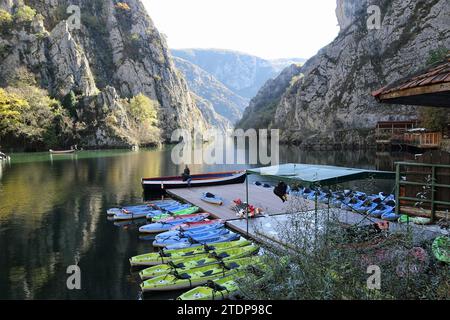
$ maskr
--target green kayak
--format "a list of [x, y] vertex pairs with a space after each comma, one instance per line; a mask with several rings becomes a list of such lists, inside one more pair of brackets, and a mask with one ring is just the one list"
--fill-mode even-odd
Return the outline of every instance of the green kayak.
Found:
[[240, 269], [250, 265], [258, 264], [260, 261], [260, 257], [247, 257], [249, 258], [244, 258], [222, 262], [220, 265], [207, 266], [193, 269], [183, 273], [180, 273], [175, 270], [168, 274], [159, 276], [145, 281], [140, 285], [143, 292], [158, 291], [166, 291], [187, 289], [206, 284], [208, 280], [213, 280], [221, 277], [225, 277], [233, 274]]
[[158, 252], [154, 252], [146, 254], [135, 256], [130, 259], [131, 266], [152, 266], [167, 263], [174, 260], [191, 257], [202, 254], [207, 254], [213, 251], [228, 249], [247, 246], [252, 244], [251, 242], [243, 238], [236, 241], [213, 244], [205, 246], [201, 246], [190, 248], [179, 249], [173, 250], [161, 250]]
[[189, 208], [177, 211], [175, 211], [170, 214], [165, 214], [157, 215], [151, 218], [151, 222], [157, 222], [163, 219], [173, 216], [177, 216], [188, 215], [197, 213], [200, 209], [199, 207], [194, 206]]
[[[263, 264], [257, 267], [251, 266], [247, 266], [241, 269], [237, 272], [229, 276], [224, 277], [209, 281], [208, 281], [206, 285], [194, 288], [186, 292], [178, 297], [177, 300], [224, 300], [230, 298], [235, 295], [239, 292], [238, 280], [246, 276], [250, 273], [254, 273], [256, 275], [263, 272], [264, 268]], [[261, 279], [262, 274], [256, 278]]]
[[420, 217], [411, 217], [407, 215], [401, 215], [398, 221], [400, 223], [408, 223], [408, 222], [420, 225], [424, 225], [432, 223], [430, 218]]
[[169, 273], [175, 269], [179, 272], [186, 272], [191, 269], [211, 265], [217, 265], [222, 261], [234, 260], [237, 259], [242, 258], [256, 254], [259, 250], [259, 246], [255, 245], [248, 245], [250, 246], [239, 247], [214, 251], [207, 254], [201, 254], [193, 257], [177, 259], [165, 264], [155, 266], [142, 270], [139, 274], [142, 280], [148, 279]]
[[237, 284], [236, 279], [241, 276], [241, 272], [211, 281], [208, 281], [207, 285], [198, 287], [190, 290], [183, 294], [178, 297], [177, 300], [224, 300], [230, 297], [230, 295], [234, 294], [238, 292], [239, 288]]
[[435, 239], [432, 245], [432, 249], [433, 253], [437, 260], [442, 261], [440, 262], [450, 263], [450, 238], [445, 236], [442, 236]]

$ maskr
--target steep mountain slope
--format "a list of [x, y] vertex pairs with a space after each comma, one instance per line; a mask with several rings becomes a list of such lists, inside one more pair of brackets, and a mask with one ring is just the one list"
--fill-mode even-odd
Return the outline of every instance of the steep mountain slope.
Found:
[[252, 99], [241, 120], [237, 123], [237, 127], [245, 129], [255, 128], [256, 129], [261, 129], [270, 127], [274, 114], [282, 96], [284, 94], [291, 84], [295, 82], [296, 78], [301, 76], [301, 65], [293, 64], [285, 69], [283, 71], [277, 78], [269, 80], [260, 90], [256, 96]]
[[[306, 62], [301, 71], [304, 76], [294, 81], [283, 95], [272, 119], [272, 126], [282, 129], [282, 141], [289, 142], [302, 143], [306, 146], [321, 144], [335, 145], [350, 144], [366, 145], [373, 142], [372, 130], [377, 121], [418, 118], [418, 107], [379, 105], [370, 93], [391, 82], [408, 75], [425, 66], [432, 51], [442, 47], [450, 48], [450, 31], [448, 22], [450, 17], [450, 2], [446, 0], [370, 0], [338, 0], [337, 14], [341, 30], [337, 38], [314, 57]], [[367, 23], [369, 16], [366, 11], [370, 5], [377, 5], [381, 12], [381, 29], [368, 30]]]
[[[139, 139], [132, 132], [126, 100], [141, 94], [150, 98], [151, 103], [158, 111], [159, 127], [163, 129], [162, 136], [166, 140], [175, 128], [181, 128], [205, 130], [207, 126], [189, 91], [184, 79], [177, 71], [169, 54], [166, 44], [139, 0], [114, 1], [110, 0], [54, 0], [50, 1], [28, 0], [0, 0], [0, 8], [18, 21], [18, 12], [31, 13], [29, 19], [20, 23], [11, 23], [0, 35], [0, 85], [4, 87], [13, 85], [12, 79], [17, 78], [17, 69], [33, 75], [38, 85], [48, 91], [50, 95], [62, 100], [72, 92], [76, 94], [78, 101], [75, 122], [81, 124], [81, 143], [87, 147], [122, 146], [139, 143]], [[72, 4], [80, 8], [81, 23], [79, 28], [72, 28], [73, 15], [67, 11]], [[23, 10], [25, 4], [30, 7]]]
[[213, 107], [213, 110], [233, 124], [237, 122], [242, 117], [242, 112], [248, 104], [248, 100], [241, 97], [234, 93], [213, 76], [194, 64], [186, 60], [180, 58], [174, 57], [174, 61], [177, 67], [184, 75], [188, 83], [189, 88], [199, 97], [201, 97], [208, 104]]
[[266, 81], [277, 76], [283, 68], [291, 64], [292, 59], [283, 59], [277, 60], [273, 63], [269, 61], [247, 54], [228, 50], [210, 49], [184, 49], [180, 50], [170, 49], [173, 55], [193, 63], [212, 75], [235, 93], [245, 98], [250, 99], [254, 97], [262, 86]]
[[[277, 109], [275, 117], [275, 126], [284, 129], [283, 139], [309, 143], [321, 142], [337, 144], [343, 141], [347, 143], [366, 144], [369, 137], [368, 130], [375, 127], [376, 121], [417, 118], [417, 108], [404, 106], [388, 106], [380, 105], [371, 97], [371, 92], [424, 66], [432, 50], [442, 46], [450, 47], [450, 32], [448, 28], [448, 15], [450, 11], [450, 3], [444, 0], [386, 1], [341, 1], [344, 15], [338, 15], [338, 19], [343, 28], [338, 38], [320, 52], [316, 58], [306, 63], [303, 69], [304, 78], [298, 81], [284, 96]], [[381, 30], [367, 30], [367, 9], [370, 5], [378, 5], [381, 9], [382, 21]]]

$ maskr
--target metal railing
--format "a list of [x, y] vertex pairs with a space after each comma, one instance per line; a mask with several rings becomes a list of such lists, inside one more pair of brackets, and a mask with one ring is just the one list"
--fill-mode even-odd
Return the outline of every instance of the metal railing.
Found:
[[[409, 162], [396, 162], [396, 194], [395, 194], [397, 202], [396, 209], [396, 214], [400, 214], [401, 201], [411, 201], [430, 204], [431, 214], [431, 220], [435, 222], [436, 210], [436, 205], [450, 206], [450, 201], [444, 201], [440, 199], [436, 199], [436, 188], [444, 188], [449, 189], [449, 195], [450, 193], [450, 185], [438, 183], [437, 179], [436, 170], [438, 168], [443, 168], [450, 169], [450, 165], [438, 164], [417, 163]], [[423, 182], [403, 181], [401, 177], [403, 173], [406, 174], [409, 172], [402, 172], [401, 167], [410, 167], [431, 168], [431, 173], [422, 172], [419, 174], [426, 174], [431, 175], [431, 182]], [[431, 188], [431, 195], [430, 199], [426, 199], [415, 197], [400, 196], [400, 190], [401, 186], [408, 186], [427, 187], [427, 186]]]

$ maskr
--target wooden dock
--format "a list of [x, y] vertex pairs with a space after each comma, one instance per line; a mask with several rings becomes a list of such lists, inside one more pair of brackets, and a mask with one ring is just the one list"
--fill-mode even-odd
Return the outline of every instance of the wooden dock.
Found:
[[[167, 193], [173, 197], [181, 199], [201, 208], [204, 212], [208, 212], [216, 218], [226, 221], [239, 219], [236, 214], [232, 209], [234, 199], [241, 199], [244, 203], [246, 200], [246, 188], [245, 184], [236, 184], [230, 185], [207, 187], [176, 189], [167, 190]], [[292, 199], [284, 203], [273, 193], [272, 188], [266, 188], [258, 186], [249, 183], [249, 204], [262, 209], [265, 215], [276, 215], [291, 212], [294, 204]], [[201, 200], [202, 193], [209, 192], [223, 198], [225, 203], [220, 206], [207, 203]], [[303, 208], [307, 211], [315, 209], [315, 202], [302, 199], [295, 199], [295, 206]], [[302, 203], [298, 203], [300, 200]]]
[[[261, 186], [249, 185], [249, 203], [254, 206], [263, 209], [264, 215], [253, 219], [249, 219], [248, 224], [245, 218], [241, 218], [237, 217], [236, 213], [232, 208], [234, 199], [246, 200], [246, 188], [245, 184], [238, 184], [234, 185], [166, 190], [171, 197], [180, 199], [199, 207], [205, 212], [209, 212], [215, 218], [224, 220], [229, 228], [256, 241], [270, 245], [284, 245], [282, 233], [280, 234], [279, 226], [285, 225], [289, 219], [291, 214], [300, 212], [307, 215], [325, 217], [331, 213], [341, 222], [347, 224], [369, 224], [381, 220], [372, 218], [366, 220], [364, 216], [353, 212], [335, 208], [328, 210], [326, 205], [319, 204], [316, 212], [315, 208], [315, 202], [298, 197], [289, 197], [288, 201], [284, 203], [274, 194], [272, 188], [265, 188]], [[447, 234], [449, 233], [435, 225], [427, 226], [411, 225], [415, 235], [422, 239], [426, 238], [431, 239], [438, 235]], [[221, 197], [224, 199], [224, 204], [220, 206], [201, 201], [201, 197], [204, 192], [209, 192]], [[391, 231], [394, 232], [405, 229], [406, 225], [402, 225], [395, 223], [391, 223]]]

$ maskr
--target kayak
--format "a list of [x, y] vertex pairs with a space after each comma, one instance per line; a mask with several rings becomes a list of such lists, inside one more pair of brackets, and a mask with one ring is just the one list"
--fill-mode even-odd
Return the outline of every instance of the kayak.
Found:
[[163, 220], [140, 227], [139, 232], [144, 233], [158, 233], [168, 231], [174, 227], [184, 224], [202, 221], [209, 217], [209, 213], [202, 213], [200, 214], [196, 214], [181, 216], [170, 217]]
[[183, 242], [188, 243], [192, 241], [196, 241], [193, 243], [204, 243], [211, 239], [217, 238], [219, 236], [224, 235], [230, 233], [230, 230], [223, 228], [215, 230], [212, 230], [200, 233], [193, 233], [181, 234], [177, 236], [174, 236], [166, 238], [156, 238], [152, 245], [155, 247], [166, 247], [170, 245], [175, 245]]
[[433, 241], [432, 248], [433, 253], [437, 260], [442, 261], [440, 262], [450, 263], [450, 238], [446, 236], [440, 236], [442, 237], [438, 237]]
[[194, 235], [200, 233], [202, 233], [213, 230], [221, 229], [225, 226], [223, 222], [218, 223], [204, 225], [201, 225], [187, 229], [170, 230], [159, 234], [156, 237], [156, 239], [165, 239], [173, 237], [181, 237], [184, 235]]
[[186, 289], [192, 288], [207, 283], [208, 280], [212, 280], [221, 277], [229, 276], [248, 265], [257, 264], [259, 261], [258, 257], [251, 257], [245, 258], [222, 262], [221, 265], [208, 266], [192, 269], [186, 272], [178, 272], [175, 270], [169, 274], [156, 277], [145, 281], [141, 285], [142, 292], [157, 291], [166, 291]]
[[212, 237], [206, 240], [198, 241], [192, 238], [182, 239], [185, 241], [180, 241], [177, 243], [170, 245], [166, 245], [166, 249], [170, 250], [175, 249], [179, 249], [200, 246], [206, 244], [212, 244], [217, 243], [228, 242], [236, 240], [240, 238], [238, 234], [231, 232], [228, 233], [223, 235], [219, 235], [215, 237]]
[[193, 214], [198, 212], [201, 209], [198, 207], [192, 207], [178, 211], [171, 212], [170, 214], [162, 214], [151, 217], [152, 218], [148, 220], [150, 220], [153, 222], [159, 222], [159, 221], [172, 216], [180, 216]]
[[168, 207], [164, 209], [159, 210], [155, 210], [149, 211], [147, 215], [147, 219], [151, 220], [153, 217], [162, 215], [166, 214], [170, 214], [169, 215], [182, 210], [188, 209], [192, 207], [192, 205], [188, 204], [184, 204], [186, 205], [179, 205]]
[[420, 217], [411, 217], [407, 215], [401, 215], [399, 219], [398, 220], [399, 223], [406, 223], [410, 222], [415, 224], [424, 225], [432, 223], [430, 218]]
[[209, 252], [240, 247], [251, 245], [252, 243], [244, 238], [240, 238], [239, 240], [230, 242], [213, 244], [209, 245], [200, 246], [193, 248], [186, 248], [174, 250], [164, 250], [162, 249], [158, 252], [153, 252], [133, 257], [129, 259], [131, 266], [150, 266], [162, 264], [172, 261], [184, 258], [188, 258], [204, 254], [208, 254]]
[[154, 207], [165, 204], [173, 206], [174, 205], [178, 204], [180, 203], [174, 200], [164, 200], [164, 202], [152, 202], [148, 204], [136, 205], [131, 206], [127, 206], [120, 208], [111, 208], [107, 210], [107, 214], [112, 216], [113, 215], [117, 214], [122, 213], [125, 211], [146, 210], [154, 210]]
[[201, 196], [201, 200], [208, 203], [217, 205], [221, 205], [223, 204], [223, 200], [222, 198], [209, 193], [204, 193], [202, 197]]
[[237, 293], [239, 289], [236, 279], [240, 276], [236, 273], [231, 275], [213, 280], [208, 281], [206, 285], [197, 287], [190, 290], [184, 293], [177, 298], [177, 300], [191, 300], [189, 301], [198, 300], [198, 301], [205, 300], [224, 300], [229, 298], [233, 294]]
[[218, 223], [219, 224], [224, 224], [224, 221], [219, 219], [215, 220], [206, 220], [195, 222], [189, 222], [174, 226], [169, 230], [189, 230], [196, 227], [214, 224]]
[[257, 254], [259, 250], [259, 246], [255, 245], [250, 245], [250, 246], [231, 248], [233, 249], [226, 249], [219, 251], [214, 251], [208, 254], [200, 255], [188, 258], [183, 258], [169, 262], [168, 264], [163, 264], [155, 266], [142, 270], [139, 274], [142, 280], [148, 279], [169, 273], [175, 269], [179, 272], [186, 272], [192, 269], [209, 265], [216, 265], [223, 261], [233, 260], [250, 256]]
[[145, 211], [141, 212], [131, 213], [122, 213], [114, 215], [113, 218], [114, 221], [123, 220], [132, 220], [146, 218], [148, 213]]

